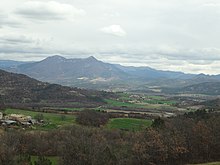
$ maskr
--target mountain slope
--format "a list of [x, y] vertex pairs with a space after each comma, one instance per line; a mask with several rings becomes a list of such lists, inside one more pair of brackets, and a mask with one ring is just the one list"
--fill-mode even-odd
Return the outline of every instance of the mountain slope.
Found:
[[130, 66], [114, 65], [125, 72], [131, 76], [140, 78], [148, 80], [156, 79], [160, 78], [160, 79], [164, 78], [168, 79], [172, 78], [171, 79], [177, 78], [182, 79], [186, 79], [190, 78], [194, 76], [193, 74], [186, 74], [182, 72], [168, 71], [164, 71], [158, 70], [148, 67], [136, 67]]
[[208, 100], [202, 103], [205, 107], [211, 109], [215, 109], [216, 111], [216, 108], [219, 112], [220, 102], [220, 98], [216, 98], [218, 99]]
[[46, 83], [36, 80], [24, 75], [20, 74], [11, 73], [1, 70], [0, 71], [0, 102], [3, 103], [28, 103], [51, 102], [66, 102], [77, 101], [82, 103], [85, 102], [89, 102], [100, 103], [101, 98], [107, 93], [95, 91], [91, 91], [75, 88], [66, 87], [59, 85]]
[[67, 59], [63, 57], [59, 56], [52, 56], [38, 62], [26, 64], [18, 66], [16, 70], [14, 70], [15, 72], [22, 73], [39, 80], [56, 83], [65, 84], [67, 85], [72, 83], [76, 81], [88, 80], [89, 81], [96, 81], [94, 80], [100, 81], [115, 80], [125, 76], [125, 73], [117, 68], [110, 64], [107, 64], [97, 60], [93, 57], [92, 56], [88, 58], [82, 59]]
[[96, 84], [100, 90], [100, 86], [108, 88], [112, 86], [119, 86], [128, 85], [126, 86], [135, 85], [140, 85], [149, 81], [160, 79], [172, 79], [177, 78], [182, 80], [195, 76], [190, 74], [185, 74], [181, 72], [163, 71], [158, 70], [147, 67], [130, 67], [119, 65], [105, 63], [96, 59], [92, 56], [88, 58], [82, 59], [67, 59], [63, 57], [59, 56], [53, 56], [45, 59], [41, 61], [19, 65], [17, 68], [9, 69], [10, 71], [27, 75], [38, 80], [61, 84], [63, 85], [74, 86], [89, 88], [90, 87], [94, 88]]

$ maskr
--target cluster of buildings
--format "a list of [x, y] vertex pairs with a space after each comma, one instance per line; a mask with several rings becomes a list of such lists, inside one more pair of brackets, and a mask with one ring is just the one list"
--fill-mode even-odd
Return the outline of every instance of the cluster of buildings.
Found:
[[36, 121], [34, 118], [33, 120], [31, 116], [27, 116], [22, 114], [9, 114], [4, 116], [2, 112], [0, 112], [0, 124], [3, 126], [18, 125], [28, 126], [32, 125], [36, 123]]

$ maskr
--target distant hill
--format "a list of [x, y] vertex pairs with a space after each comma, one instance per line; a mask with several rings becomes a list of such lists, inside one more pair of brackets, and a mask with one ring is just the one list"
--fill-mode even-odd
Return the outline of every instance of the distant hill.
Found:
[[60, 85], [45, 83], [31, 78], [25, 75], [21, 74], [10, 73], [2, 70], [0, 70], [0, 103], [29, 103], [52, 102], [70, 102], [74, 101], [84, 103], [90, 102], [93, 103], [100, 103], [102, 102], [102, 98], [104, 98], [105, 92], [91, 91], [76, 88], [66, 87]]
[[181, 92], [188, 93], [194, 93], [203, 94], [216, 95], [220, 95], [220, 82], [205, 82], [203, 83], [197, 84], [188, 86], [181, 89]]
[[185, 79], [190, 78], [194, 76], [193, 74], [184, 74], [183, 72], [167, 71], [158, 70], [148, 67], [136, 67], [130, 66], [114, 65], [125, 72], [131, 76], [141, 78], [146, 80], [159, 79], [165, 78], [168, 79], [176, 79], [174, 78]]
[[164, 87], [163, 92], [168, 93], [176, 93], [193, 94], [197, 94], [214, 95], [220, 95], [220, 82], [202, 82], [204, 83], [199, 83], [187, 86], [180, 88], [165, 88]]
[[0, 60], [0, 69], [13, 68], [15, 68], [22, 64], [25, 64], [29, 62], [26, 62], [19, 61], [7, 60]]

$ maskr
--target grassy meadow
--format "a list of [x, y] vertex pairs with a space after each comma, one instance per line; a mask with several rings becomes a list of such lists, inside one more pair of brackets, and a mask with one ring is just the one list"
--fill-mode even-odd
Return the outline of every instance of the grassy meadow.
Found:
[[112, 129], [118, 129], [129, 130], [136, 131], [149, 127], [152, 123], [152, 121], [150, 120], [141, 119], [127, 118], [113, 118], [115, 119], [110, 119], [110, 120], [107, 125], [106, 127]]

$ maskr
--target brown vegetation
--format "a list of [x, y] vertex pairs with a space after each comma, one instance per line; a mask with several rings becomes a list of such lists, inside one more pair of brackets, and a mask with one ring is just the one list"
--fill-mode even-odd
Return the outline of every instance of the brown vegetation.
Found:
[[86, 164], [90, 165], [95, 164], [117, 164], [121, 165], [126, 164], [162, 165], [169, 165], [167, 164], [178, 165], [192, 163], [215, 161], [219, 161], [220, 155], [220, 114], [205, 113], [204, 112], [196, 114], [198, 116], [188, 115], [167, 119], [159, 119], [159, 122], [152, 127], [140, 132], [129, 132], [117, 130], [109, 130], [91, 127], [71, 126], [58, 130], [47, 132], [34, 132], [8, 131], [1, 135], [0, 140], [0, 164], [17, 164], [12, 161], [15, 156], [22, 155], [57, 156], [60, 158], [59, 164], [70, 165]]
[[92, 110], [85, 110], [80, 112], [79, 112], [76, 119], [76, 122], [83, 125], [90, 126], [101, 127], [99, 126], [104, 125], [108, 122], [109, 118], [108, 114], [104, 113], [102, 113]]

